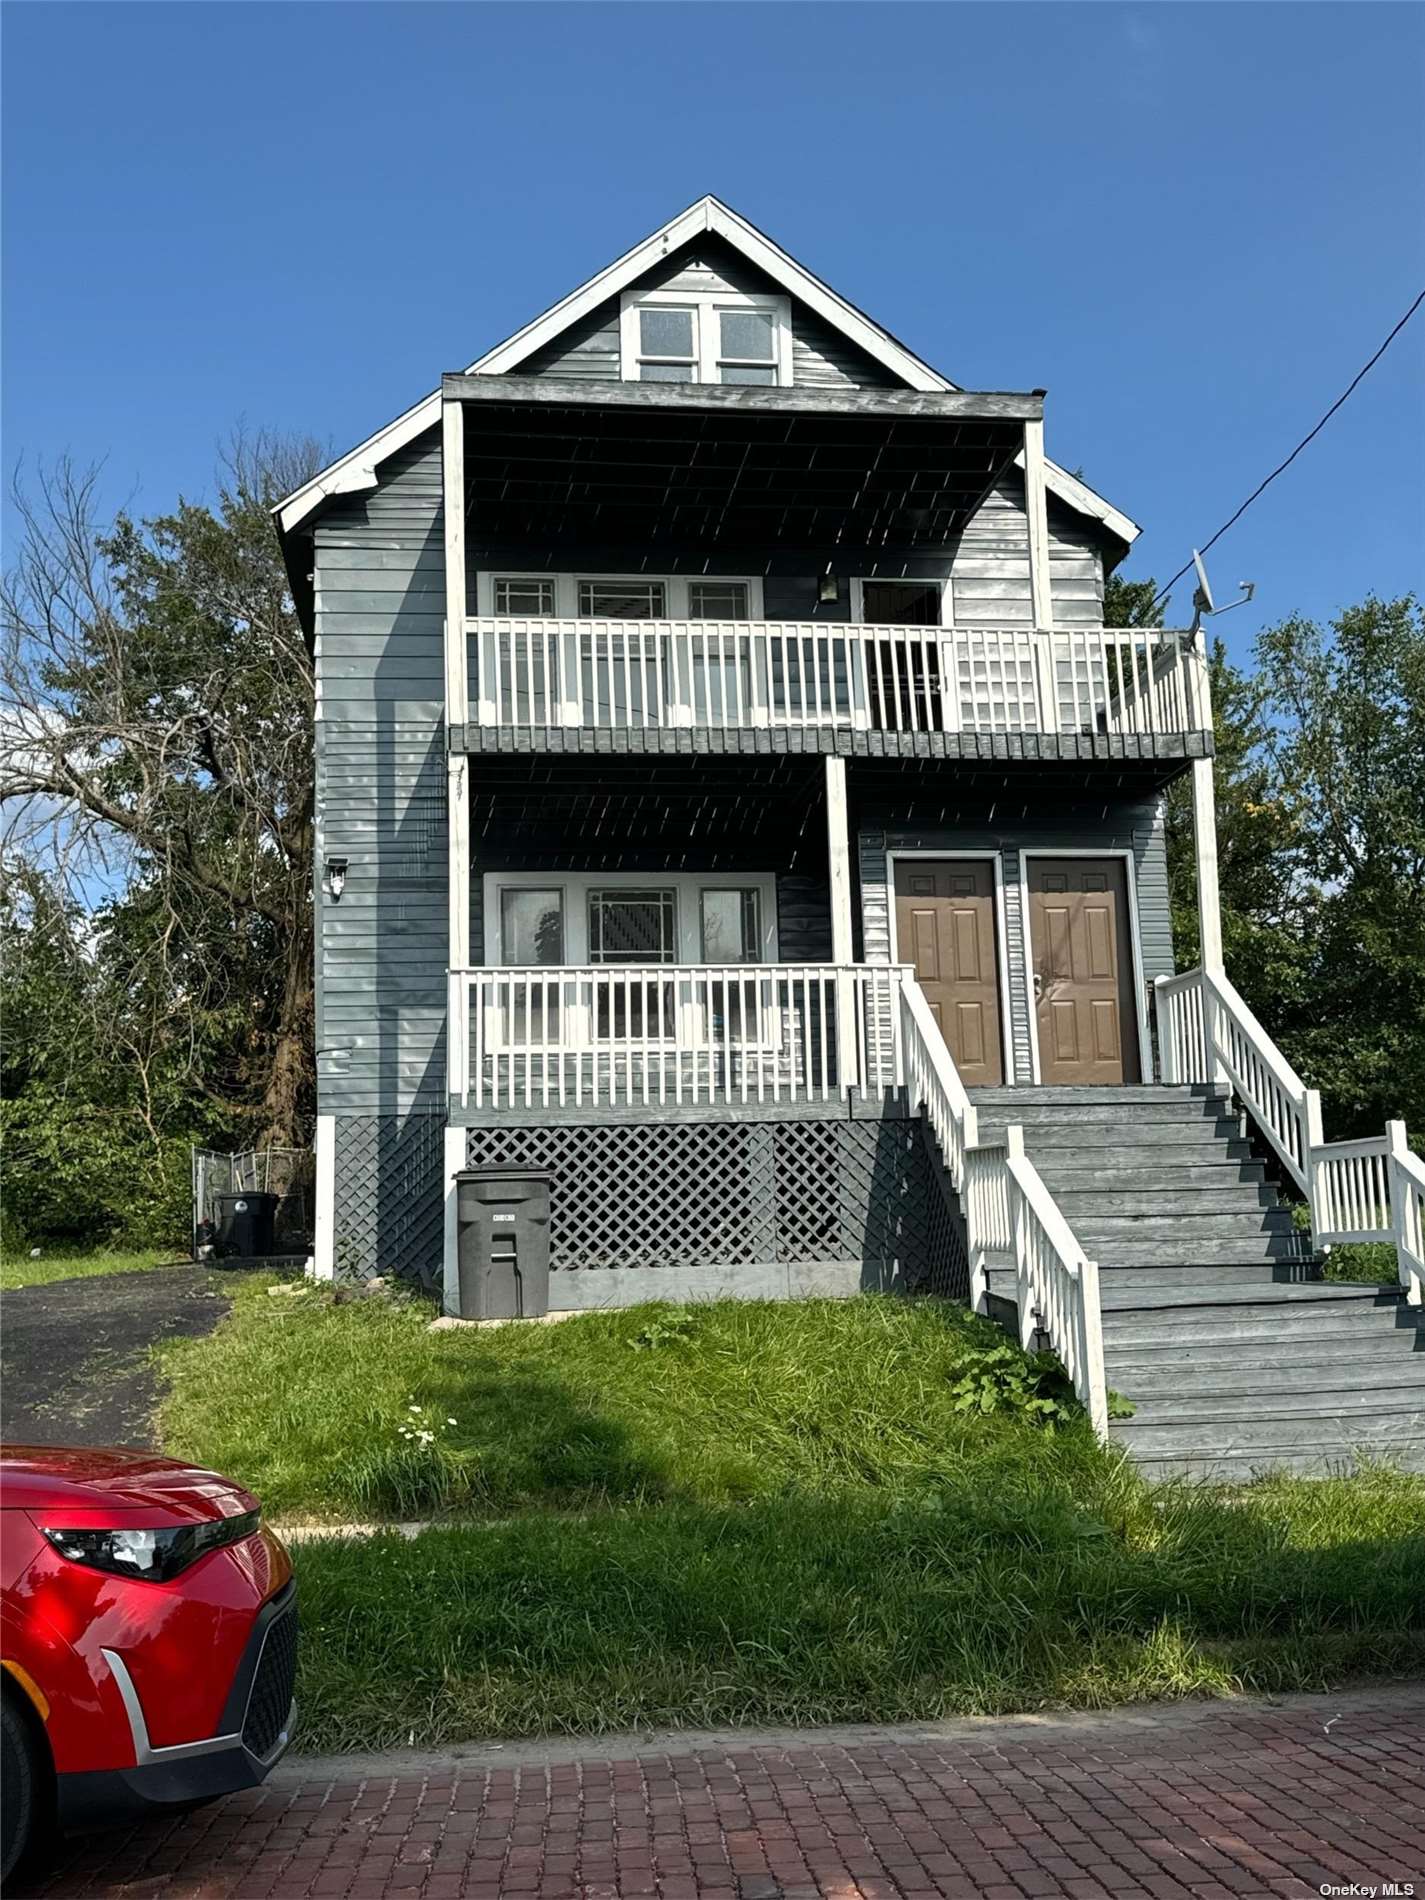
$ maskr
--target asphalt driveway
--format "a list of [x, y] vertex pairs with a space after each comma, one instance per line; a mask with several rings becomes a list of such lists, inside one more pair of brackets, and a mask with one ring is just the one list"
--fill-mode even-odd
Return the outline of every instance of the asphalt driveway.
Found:
[[9, 1290], [0, 1298], [0, 1439], [12, 1444], [39, 1443], [156, 1448], [155, 1413], [160, 1392], [148, 1349], [159, 1340], [210, 1333], [228, 1310], [232, 1281], [229, 1275], [183, 1262], [171, 1267], [54, 1282]]

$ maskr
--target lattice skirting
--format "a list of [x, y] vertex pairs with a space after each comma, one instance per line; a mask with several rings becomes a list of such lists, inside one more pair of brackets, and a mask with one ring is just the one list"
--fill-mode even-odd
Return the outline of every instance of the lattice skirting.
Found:
[[612, 1268], [687, 1268], [857, 1262], [863, 1285], [920, 1285], [933, 1276], [945, 1279], [945, 1218], [918, 1122], [810, 1119], [726, 1122], [623, 1123], [470, 1128], [467, 1149], [469, 1166], [536, 1167], [552, 1171], [551, 1262], [555, 1271], [594, 1271]]
[[445, 1117], [426, 1112], [397, 1116], [339, 1116], [334, 1119], [334, 1261], [337, 1278], [366, 1279], [379, 1275], [394, 1275], [437, 1287], [443, 1272], [443, 1148]]
[[[467, 1132], [468, 1166], [539, 1167], [553, 1173], [551, 1247], [554, 1270], [725, 1268], [857, 1263], [862, 1285], [966, 1298], [967, 1278], [959, 1209], [935, 1152], [918, 1120], [790, 1120], [471, 1127]], [[443, 1274], [443, 1116], [424, 1114], [335, 1117], [334, 1249], [337, 1277], [359, 1280], [386, 1273], [438, 1288]]]

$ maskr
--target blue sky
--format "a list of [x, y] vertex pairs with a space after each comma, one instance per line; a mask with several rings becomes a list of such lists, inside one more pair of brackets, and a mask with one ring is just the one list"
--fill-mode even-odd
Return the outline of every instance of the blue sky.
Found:
[[[1314, 422], [1425, 283], [1425, 10], [1413, 5], [387, 4], [219, 4], [15, 4], [5, 8], [5, 458], [106, 458], [105, 500], [151, 510], [210, 493], [217, 446], [240, 423], [310, 434], [345, 449], [704, 191], [722, 196], [961, 385], [1048, 389], [1047, 448], [1146, 526], [1125, 571], [1168, 576]], [[1258, 582], [1258, 603], [1221, 624], [1239, 653], [1254, 627], [1298, 610], [1322, 617], [1366, 593], [1421, 589], [1425, 524], [1425, 310], [1326, 432], [1213, 554], [1219, 595], [1241, 575]]]

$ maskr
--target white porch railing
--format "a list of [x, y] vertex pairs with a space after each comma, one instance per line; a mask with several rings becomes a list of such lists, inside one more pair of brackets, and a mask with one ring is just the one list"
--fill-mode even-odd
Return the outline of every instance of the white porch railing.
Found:
[[905, 969], [900, 989], [900, 1040], [905, 1081], [912, 1110], [922, 1109], [937, 1139], [959, 1197], [966, 1228], [971, 1301], [977, 1312], [985, 1309], [988, 1264], [992, 1257], [1014, 1262], [1021, 1343], [1027, 1348], [1040, 1328], [1049, 1337], [1101, 1439], [1107, 1436], [1108, 1418], [1097, 1263], [1088, 1259], [1024, 1148], [1022, 1126], [1011, 1124], [1002, 1144], [979, 1144], [977, 1116], [919, 984]]
[[903, 973], [896, 967], [814, 965], [638, 966], [486, 968], [450, 972], [450, 1088], [463, 1105], [480, 1108], [734, 1105], [832, 1101], [857, 1086], [877, 1094], [899, 1085], [898, 1053], [892, 1032], [894, 993]]
[[489, 616], [466, 620], [471, 703], [464, 716], [483, 727], [663, 728], [821, 728], [950, 734], [964, 732], [1172, 735], [1211, 730], [1205, 662], [1185, 634], [1165, 629], [993, 630], [807, 621], [797, 622], [537, 619]]
[[1319, 1091], [1307, 1088], [1227, 978], [1197, 969], [1156, 982], [1162, 1079], [1169, 1083], [1229, 1082], [1309, 1203], [1314, 1240], [1321, 1246], [1365, 1242], [1394, 1244], [1399, 1278], [1413, 1304], [1421, 1304], [1425, 1293], [1425, 1164], [1409, 1150], [1404, 1122], [1389, 1121], [1384, 1136], [1329, 1144], [1323, 1140]]

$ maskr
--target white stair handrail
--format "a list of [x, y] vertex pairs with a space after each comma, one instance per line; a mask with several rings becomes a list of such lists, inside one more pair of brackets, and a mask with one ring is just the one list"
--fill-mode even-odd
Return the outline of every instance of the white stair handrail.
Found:
[[1421, 1305], [1425, 1271], [1421, 1236], [1425, 1166], [1409, 1149], [1404, 1122], [1388, 1122], [1385, 1136], [1327, 1144], [1323, 1138], [1320, 1092], [1307, 1087], [1225, 975], [1195, 969], [1155, 982], [1160, 1059], [1165, 1083], [1229, 1083], [1308, 1201], [1315, 1244], [1394, 1243], [1399, 1276], [1411, 1304]]
[[940, 1146], [965, 1222], [972, 1308], [981, 1313], [987, 1308], [987, 1263], [994, 1257], [1014, 1263], [1021, 1343], [1027, 1350], [1042, 1329], [1063, 1363], [1100, 1439], [1107, 1438], [1108, 1418], [1097, 1263], [1089, 1261], [1046, 1185], [1025, 1152], [1022, 1125], [1010, 1124], [1001, 1143], [980, 1143], [977, 1114], [912, 969], [901, 970], [900, 1024], [904, 1074], [911, 1112], [923, 1113]]

